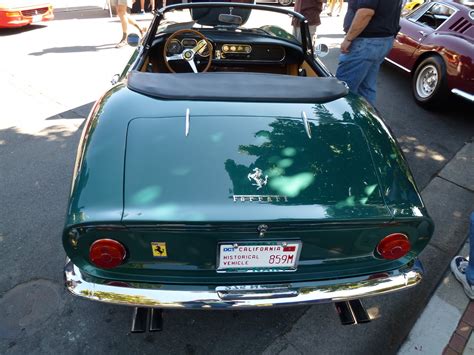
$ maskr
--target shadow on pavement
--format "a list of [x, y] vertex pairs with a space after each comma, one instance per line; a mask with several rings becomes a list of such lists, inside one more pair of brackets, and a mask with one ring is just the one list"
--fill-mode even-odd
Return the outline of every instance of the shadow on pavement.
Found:
[[60, 113], [47, 118], [45, 119], [48, 120], [69, 119], [76, 119], [80, 117], [85, 118], [87, 118], [93, 106], [94, 102], [90, 102], [81, 106], [79, 106], [73, 109], [66, 111]]
[[47, 27], [47, 25], [37, 24], [31, 24], [33, 25], [29, 25], [17, 28], [1, 28], [0, 31], [0, 37], [5, 36], [10, 36], [17, 35], [23, 33], [25, 33], [31, 31], [43, 29]]
[[[411, 75], [400, 70], [389, 63], [383, 63], [380, 69], [377, 82], [377, 102], [376, 106], [382, 117], [394, 133], [408, 161], [419, 188], [423, 189], [431, 179], [456, 153], [465, 143], [473, 138], [474, 126], [474, 120], [472, 120], [472, 105], [467, 101], [452, 95], [446, 101], [446, 105], [436, 110], [428, 110], [418, 106], [412, 96]], [[329, 54], [321, 60], [335, 74], [338, 62], [339, 46], [331, 46]]]
[[474, 126], [474, 120], [472, 120], [472, 106], [466, 101], [451, 95], [446, 101], [446, 105], [436, 110], [427, 110], [417, 105], [412, 95], [411, 75], [402, 71], [388, 63], [384, 63], [381, 68], [378, 80], [377, 107], [380, 111], [384, 119], [392, 129], [399, 143], [407, 158], [419, 187], [424, 188], [435, 175], [465, 144], [473, 138]]
[[79, 7], [63, 8], [58, 8], [54, 10], [55, 19], [53, 20], [58, 21], [76, 19], [92, 19], [109, 17], [110, 15], [109, 10], [101, 7], [87, 6], [83, 6]]
[[94, 52], [111, 49], [116, 49], [116, 43], [108, 43], [110, 44], [105, 44], [97, 46], [78, 46], [60, 47], [56, 47], [44, 49], [40, 52], [34, 52], [27, 54], [34, 56], [39, 56], [47, 54], [74, 53], [85, 52]]

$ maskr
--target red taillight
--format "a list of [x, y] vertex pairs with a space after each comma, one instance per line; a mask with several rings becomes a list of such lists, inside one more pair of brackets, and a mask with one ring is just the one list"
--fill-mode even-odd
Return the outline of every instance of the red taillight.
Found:
[[406, 235], [400, 233], [397, 233], [386, 236], [378, 245], [377, 248], [377, 252], [385, 259], [394, 260], [402, 257], [408, 253], [411, 249], [411, 245]]
[[122, 263], [126, 255], [126, 251], [123, 245], [117, 241], [110, 239], [101, 239], [96, 241], [91, 245], [89, 253], [89, 257], [91, 262], [95, 265], [101, 268], [108, 269], [116, 267]]

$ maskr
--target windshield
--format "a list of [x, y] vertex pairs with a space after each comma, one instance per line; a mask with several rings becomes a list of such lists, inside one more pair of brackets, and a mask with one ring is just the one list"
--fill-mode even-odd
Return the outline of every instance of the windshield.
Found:
[[283, 13], [265, 9], [245, 8], [236, 6], [230, 5], [214, 7], [206, 7], [179, 9], [170, 9], [166, 11], [158, 29], [157, 34], [164, 32], [169, 33], [183, 29], [214, 29], [218, 31], [228, 31], [238, 33], [255, 33], [261, 35], [275, 37], [291, 42], [300, 43], [295, 37], [302, 38], [294, 35], [300, 32], [300, 21], [289, 13]]

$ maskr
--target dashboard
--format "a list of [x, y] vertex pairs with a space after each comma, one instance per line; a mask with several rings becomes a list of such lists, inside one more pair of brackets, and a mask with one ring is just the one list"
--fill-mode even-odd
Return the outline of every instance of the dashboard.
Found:
[[[206, 47], [199, 51], [195, 59], [198, 66], [211, 59], [212, 61], [211, 71], [224, 70], [238, 70], [244, 67], [265, 65], [270, 72], [282, 72], [290, 64], [300, 65], [304, 58], [302, 49], [298, 44], [270, 36], [265, 36], [260, 34], [231, 32], [211, 30], [201, 31], [213, 48]], [[164, 46], [169, 34], [161, 34], [156, 37], [150, 50], [150, 62], [154, 72], [168, 72], [163, 60]], [[172, 39], [169, 43], [166, 52], [168, 56], [180, 54], [187, 49], [195, 47], [201, 39], [187, 34]], [[189, 64], [176, 62], [171, 63], [177, 72], [189, 72]]]

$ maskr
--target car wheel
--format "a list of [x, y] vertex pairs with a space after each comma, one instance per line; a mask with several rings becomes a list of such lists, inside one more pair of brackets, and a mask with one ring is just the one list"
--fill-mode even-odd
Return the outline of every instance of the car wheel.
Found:
[[446, 74], [445, 64], [441, 58], [436, 56], [432, 56], [422, 61], [418, 66], [413, 77], [412, 82], [413, 94], [417, 103], [428, 108], [431, 107], [437, 107], [442, 103], [447, 95]]
[[289, 6], [293, 4], [293, 0], [278, 0], [278, 3], [283, 6]]

